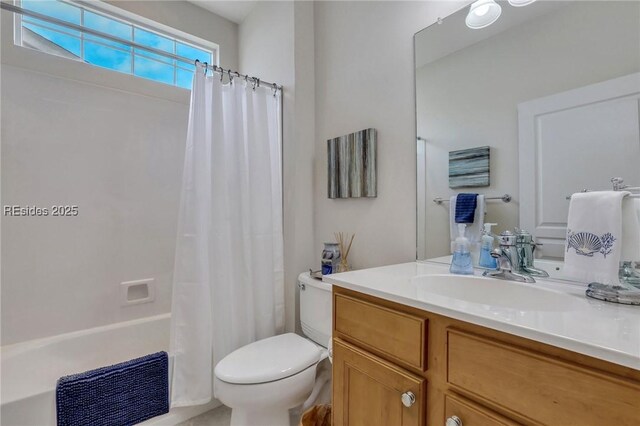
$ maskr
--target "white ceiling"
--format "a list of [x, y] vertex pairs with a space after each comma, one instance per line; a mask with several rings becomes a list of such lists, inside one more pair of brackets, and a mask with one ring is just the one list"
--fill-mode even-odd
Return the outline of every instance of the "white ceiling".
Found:
[[508, 29], [538, 17], [555, 11], [570, 4], [570, 1], [538, 1], [526, 7], [512, 7], [505, 1], [498, 0], [502, 8], [502, 14], [497, 22], [488, 27], [478, 30], [470, 29], [464, 24], [469, 8], [465, 7], [443, 19], [441, 24], [433, 24], [415, 35], [415, 58], [416, 68], [422, 67], [436, 60], [481, 41], [494, 36]]
[[227, 0], [223, 1], [213, 0], [188, 0], [192, 3], [198, 6], [225, 18], [235, 23], [239, 24], [245, 19], [254, 7], [257, 1], [243, 0], [237, 0], [231, 1]]

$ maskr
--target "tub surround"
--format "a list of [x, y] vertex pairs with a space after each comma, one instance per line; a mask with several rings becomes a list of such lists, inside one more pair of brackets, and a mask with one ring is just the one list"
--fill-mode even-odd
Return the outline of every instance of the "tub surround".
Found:
[[[170, 313], [146, 318], [113, 324], [0, 347], [0, 369], [2, 373], [0, 407], [2, 425], [23, 425], [56, 426], [55, 396], [56, 382], [60, 377], [119, 363], [159, 351], [169, 351], [169, 331]], [[140, 424], [148, 426], [175, 424], [217, 407], [220, 403], [213, 399], [210, 403], [198, 406], [174, 408], [167, 414], [149, 419]], [[170, 353], [169, 370], [172, 366], [172, 357]]]
[[[447, 317], [514, 335], [634, 369], [640, 371], [640, 308], [613, 304], [586, 298], [583, 286], [539, 279], [535, 284], [505, 282], [497, 289], [504, 290], [494, 295], [495, 304], [473, 303], [467, 300], [432, 292], [424, 285], [421, 276], [449, 274], [447, 265], [425, 262], [412, 262], [325, 276], [323, 280], [336, 286]], [[542, 296], [549, 298], [548, 292], [557, 292], [560, 303], [549, 303], [545, 300], [536, 301], [536, 288], [541, 289]], [[486, 285], [486, 292], [497, 291], [495, 287]], [[477, 286], [482, 286], [484, 279], [478, 278]], [[476, 270], [477, 277], [481, 274], [481, 270]]]

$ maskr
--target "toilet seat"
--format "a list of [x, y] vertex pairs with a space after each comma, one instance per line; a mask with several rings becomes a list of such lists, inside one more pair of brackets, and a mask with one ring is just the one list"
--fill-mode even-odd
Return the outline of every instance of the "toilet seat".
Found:
[[322, 349], [307, 339], [293, 333], [287, 333], [257, 341], [240, 348], [228, 355], [215, 366], [215, 377], [224, 382], [232, 384], [257, 384], [271, 382], [284, 379], [297, 374], [313, 365], [318, 363], [323, 357]]

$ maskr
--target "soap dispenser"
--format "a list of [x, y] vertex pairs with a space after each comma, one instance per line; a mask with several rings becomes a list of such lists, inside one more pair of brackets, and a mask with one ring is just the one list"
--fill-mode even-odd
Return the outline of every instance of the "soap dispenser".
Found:
[[474, 273], [473, 264], [470, 252], [470, 245], [469, 241], [465, 236], [466, 224], [458, 224], [458, 229], [459, 235], [455, 241], [455, 251], [454, 251], [450, 268], [450, 272], [454, 274], [469, 275], [473, 275]]
[[482, 242], [479, 260], [479, 266], [484, 268], [491, 269], [497, 269], [497, 262], [495, 258], [491, 256], [494, 244], [494, 238], [491, 232], [491, 227], [498, 224], [494, 223], [484, 223], [484, 229], [482, 238]]

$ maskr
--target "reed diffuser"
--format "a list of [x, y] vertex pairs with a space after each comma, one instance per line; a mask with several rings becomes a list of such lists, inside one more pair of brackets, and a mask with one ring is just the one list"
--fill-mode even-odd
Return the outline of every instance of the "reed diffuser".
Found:
[[355, 235], [353, 233], [350, 237], [348, 233], [337, 232], [339, 233], [334, 233], [334, 235], [338, 244], [341, 257], [337, 272], [346, 272], [352, 270], [348, 262], [348, 257]]

